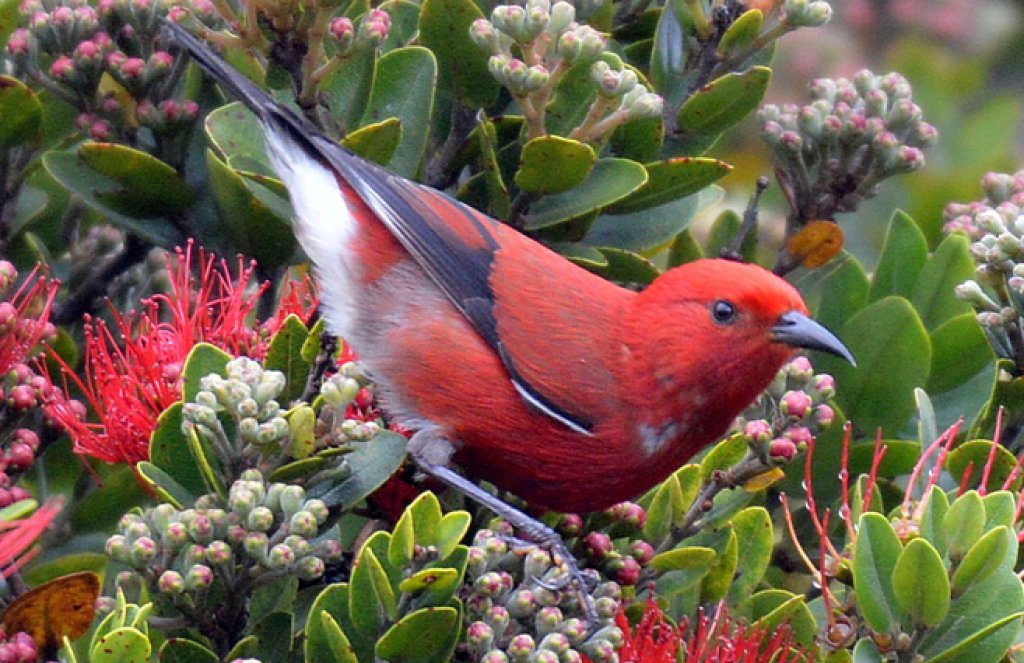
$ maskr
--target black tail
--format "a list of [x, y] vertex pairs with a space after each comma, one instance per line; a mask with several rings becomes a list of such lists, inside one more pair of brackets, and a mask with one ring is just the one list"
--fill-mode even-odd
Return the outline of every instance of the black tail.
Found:
[[234, 97], [245, 104], [263, 123], [283, 127], [300, 136], [321, 133], [313, 125], [276, 101], [265, 91], [228, 64], [207, 45], [178, 24], [167, 21], [164, 27], [173, 42], [183, 48], [202, 68]]

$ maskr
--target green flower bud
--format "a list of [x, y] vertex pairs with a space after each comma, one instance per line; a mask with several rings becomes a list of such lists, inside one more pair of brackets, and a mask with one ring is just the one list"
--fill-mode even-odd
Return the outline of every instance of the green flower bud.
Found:
[[213, 573], [209, 566], [201, 564], [196, 564], [191, 567], [185, 576], [184, 583], [186, 589], [190, 591], [194, 591], [208, 588], [212, 583], [214, 578]]
[[181, 594], [185, 589], [185, 583], [183, 578], [180, 573], [172, 570], [167, 570], [162, 573], [158, 580], [158, 588], [161, 593], [171, 596], [175, 596]]
[[249, 556], [258, 561], [263, 562], [267, 559], [269, 540], [266, 534], [262, 532], [251, 532], [245, 535], [243, 542], [243, 547]]
[[560, 609], [554, 606], [547, 606], [540, 609], [535, 616], [534, 623], [536, 631], [539, 635], [545, 636], [554, 632], [561, 623], [564, 618]]
[[325, 569], [325, 565], [323, 561], [317, 557], [313, 556], [305, 556], [296, 565], [296, 573], [300, 580], [309, 581], [315, 580], [323, 576]]
[[292, 534], [284, 538], [283, 544], [288, 546], [293, 552], [296, 558], [300, 558], [308, 555], [312, 552], [310, 543], [307, 539], [298, 535]]
[[126, 563], [128, 562], [129, 549], [127, 539], [123, 535], [115, 534], [108, 538], [105, 545], [105, 551], [108, 557], [117, 562]]
[[237, 414], [241, 417], [250, 418], [255, 418], [259, 412], [259, 406], [256, 400], [252, 398], [244, 398], [237, 404], [236, 409]]
[[294, 514], [301, 510], [302, 506], [305, 501], [305, 492], [302, 487], [293, 485], [286, 485], [280, 494], [280, 505], [286, 519], [290, 519]]
[[233, 559], [233, 552], [230, 546], [225, 541], [217, 540], [210, 543], [206, 549], [206, 558], [209, 563], [215, 566], [229, 564]]
[[246, 526], [250, 531], [261, 532], [267, 532], [273, 527], [274, 521], [274, 514], [268, 507], [262, 506], [251, 510], [245, 520]]
[[277, 544], [271, 548], [267, 556], [266, 564], [269, 569], [276, 570], [288, 570], [295, 561], [295, 555], [292, 549], [288, 545], [282, 544]]
[[312, 514], [315, 518], [318, 525], [322, 525], [330, 515], [329, 509], [323, 501], [319, 499], [309, 499], [303, 505], [303, 510]]
[[136, 568], [141, 568], [146, 566], [155, 556], [158, 550], [156, 543], [150, 537], [141, 537], [131, 543], [128, 555], [130, 564]]

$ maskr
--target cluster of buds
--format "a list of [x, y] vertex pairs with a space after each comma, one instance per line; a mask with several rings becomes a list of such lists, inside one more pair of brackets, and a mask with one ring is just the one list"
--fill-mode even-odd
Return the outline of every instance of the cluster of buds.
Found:
[[851, 79], [817, 79], [810, 85], [811, 103], [802, 107], [767, 105], [759, 111], [763, 137], [774, 153], [779, 181], [790, 204], [793, 219], [799, 227], [814, 219], [834, 219], [836, 213], [854, 211], [862, 201], [877, 195], [880, 182], [891, 176], [920, 169], [924, 164], [923, 150], [933, 144], [937, 137], [936, 128], [922, 120], [922, 110], [912, 101], [910, 84], [897, 72], [879, 76], [863, 69]]
[[833, 10], [829, 2], [825, 0], [785, 0], [781, 4], [783, 24], [793, 28], [804, 27], [818, 27], [824, 25], [831, 19]]
[[333, 447], [344, 446], [354, 441], [364, 441], [376, 435], [381, 429], [374, 404], [374, 399], [369, 380], [359, 364], [353, 361], [343, 363], [337, 372], [322, 383], [320, 391], [324, 403], [317, 420], [316, 436], [319, 447]]
[[278, 483], [269, 484], [257, 470], [248, 470], [230, 487], [226, 508], [217, 507], [219, 500], [214, 494], [200, 497], [194, 508], [183, 510], [164, 504], [122, 517], [115, 534], [106, 542], [106, 552], [112, 559], [130, 567], [118, 577], [119, 584], [128, 590], [143, 580], [151, 593], [156, 592], [184, 605], [202, 606], [213, 583], [222, 583], [224, 592], [213, 595], [243, 602], [246, 597], [237, 595], [281, 575], [292, 574], [304, 580], [316, 580], [324, 574], [326, 564], [339, 561], [343, 550], [336, 539], [318, 536], [330, 512], [321, 500], [307, 499], [303, 487]]
[[[226, 367], [227, 378], [213, 373], [202, 378], [201, 387], [193, 402], [184, 403], [182, 428], [186, 434], [194, 433], [211, 448], [225, 467], [258, 467], [268, 471], [268, 461], [287, 453], [290, 440], [290, 429], [277, 398], [287, 384], [283, 373], [264, 369], [260, 363], [245, 356], [229, 361]], [[230, 435], [220, 415], [233, 423]]]
[[[119, 140], [137, 143], [137, 125], [150, 128], [156, 133], [185, 133], [197, 116], [197, 110], [191, 102], [173, 101], [170, 95], [183, 70], [182, 63], [161, 47], [159, 33], [160, 17], [167, 12], [166, 4], [158, 0], [101, 0], [93, 7], [81, 0], [27, 0], [20, 7], [29, 27], [16, 30], [7, 43], [6, 52], [18, 73], [35, 81], [79, 110], [77, 126], [85, 134], [96, 140]], [[122, 96], [100, 83], [105, 74], [136, 102], [125, 107]]]
[[999, 357], [1014, 360], [1019, 371], [1024, 370], [1024, 268], [1024, 215], [1021, 208], [1024, 203], [1024, 170], [1013, 174], [988, 173], [981, 180], [987, 196], [984, 200], [966, 204], [951, 204], [946, 209], [946, 230], [964, 232], [972, 241], [970, 251], [975, 263], [976, 280], [967, 281], [957, 286], [956, 293], [961, 300], [970, 303], [977, 313], [977, 319]]
[[545, 111], [558, 84], [572, 67], [592, 63], [592, 81], [597, 93], [586, 118], [572, 133], [574, 138], [593, 143], [602, 143], [617, 126], [634, 119], [661, 116], [662, 99], [643, 84], [634, 70], [628, 67], [616, 55], [606, 52], [606, 39], [593, 28], [577, 21], [577, 7], [564, 0], [528, 0], [527, 5], [499, 5], [492, 11], [490, 19], [479, 18], [471, 25], [470, 34], [475, 43], [490, 54], [489, 71], [517, 100], [527, 121], [530, 139], [545, 135]]
[[588, 524], [589, 533], [578, 539], [574, 551], [585, 558], [589, 567], [600, 570], [604, 577], [611, 579], [623, 586], [635, 586], [640, 582], [642, 570], [650, 563], [655, 551], [650, 543], [638, 538], [646, 520], [646, 512], [640, 505], [627, 501], [613, 505], [600, 514], [592, 516]]
[[0, 662], [7, 663], [34, 663], [40, 658], [36, 645], [29, 633], [19, 632], [8, 637], [5, 631], [0, 626]]
[[750, 446], [761, 458], [787, 462], [813, 442], [820, 433], [831, 426], [835, 418], [835, 412], [828, 402], [835, 396], [835, 380], [828, 374], [815, 375], [810, 361], [805, 356], [797, 356], [781, 368], [768, 388], [735, 421], [732, 428], [743, 435]]
[[623, 642], [623, 633], [614, 623], [622, 601], [620, 586], [614, 582], [598, 583], [598, 572], [588, 569], [582, 571], [598, 584], [591, 594], [598, 622], [589, 629], [576, 591], [570, 586], [565, 566], [553, 563], [550, 553], [537, 548], [525, 552], [510, 549], [506, 537], [487, 529], [476, 532], [469, 554], [465, 593], [468, 626], [467, 641], [474, 660], [489, 663], [506, 663], [510, 661], [537, 663], [575, 663], [587, 659], [596, 663], [617, 660], [616, 651]]

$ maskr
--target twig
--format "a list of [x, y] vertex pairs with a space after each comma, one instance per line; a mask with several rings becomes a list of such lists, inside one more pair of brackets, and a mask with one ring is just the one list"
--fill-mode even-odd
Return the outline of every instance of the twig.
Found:
[[475, 114], [472, 110], [456, 100], [453, 103], [451, 111], [451, 126], [447, 137], [441, 148], [434, 153], [428, 161], [425, 170], [425, 183], [433, 188], [444, 189], [451, 185], [455, 175], [448, 172], [452, 161], [473, 130]]
[[320, 350], [311, 366], [303, 392], [299, 399], [300, 401], [311, 402], [319, 390], [326, 372], [335, 365], [334, 359], [338, 345], [338, 338], [325, 330], [320, 333]]
[[751, 197], [744, 213], [742, 223], [729, 246], [722, 251], [721, 257], [736, 260], [742, 260], [741, 252], [742, 246], [750, 232], [756, 229], [758, 217], [760, 200], [763, 194], [770, 184], [767, 177], [761, 176], [757, 178], [755, 192]]

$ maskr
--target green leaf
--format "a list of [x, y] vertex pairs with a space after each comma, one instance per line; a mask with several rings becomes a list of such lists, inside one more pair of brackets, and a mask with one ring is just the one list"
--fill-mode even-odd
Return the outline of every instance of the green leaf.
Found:
[[388, 555], [388, 560], [391, 565], [400, 568], [407, 566], [413, 560], [416, 542], [413, 515], [410, 509], [406, 507], [393, 529], [392, 536], [389, 542]]
[[292, 648], [294, 628], [293, 629], [294, 616], [289, 612], [275, 612], [258, 622], [252, 630], [252, 635], [256, 636], [258, 644], [251, 657], [263, 661], [287, 661]]
[[323, 648], [312, 646], [308, 638], [305, 644], [305, 662], [310, 663], [357, 663], [358, 659], [349, 641], [333, 616], [325, 611], [319, 613], [324, 641], [327, 646]]
[[1005, 407], [1008, 412], [1017, 412], [1024, 411], [1024, 378], [1015, 377], [1016, 371], [1014, 364], [1011, 360], [997, 360], [995, 364], [994, 377], [990, 395], [967, 433], [968, 437], [975, 438], [993, 435], [1000, 406]]
[[416, 543], [423, 545], [431, 545], [435, 540], [438, 526], [442, 518], [442, 511], [437, 496], [432, 492], [428, 491], [420, 494], [405, 510], [412, 515]]
[[149, 196], [149, 205], [155, 216], [142, 217], [127, 213], [122, 205], [116, 205], [117, 196], [124, 195], [127, 191], [124, 186], [115, 179], [102, 174], [87, 164], [78, 152], [70, 151], [51, 151], [44, 154], [42, 161], [47, 172], [62, 185], [77, 195], [92, 208], [104, 213], [110, 222], [156, 245], [169, 248], [183, 241], [173, 224], [162, 214], [168, 211], [160, 208], [157, 191], [152, 184], [145, 187], [149, 193], [144, 193], [134, 190], [130, 193]]
[[671, 243], [687, 229], [699, 208], [703, 206], [705, 196], [701, 194], [692, 196], [639, 212], [624, 214], [601, 214], [591, 225], [585, 237], [587, 243], [594, 246], [619, 249], [647, 255], [652, 255]]
[[365, 442], [357, 445], [354, 451], [346, 455], [346, 461], [352, 469], [351, 477], [332, 487], [320, 497], [330, 508], [338, 507], [347, 508], [361, 500], [378, 488], [404, 463], [407, 440], [402, 435], [388, 431], [382, 431]]
[[295, 575], [287, 575], [276, 578], [267, 584], [263, 584], [254, 590], [248, 602], [248, 621], [252, 624], [258, 623], [271, 616], [275, 613], [286, 612], [293, 606], [297, 595], [298, 579]]
[[[281, 465], [271, 472], [267, 478], [272, 482], [297, 482], [326, 467], [328, 463], [327, 459], [320, 456], [314, 456]], [[293, 433], [293, 441], [289, 448], [293, 450], [296, 446]], [[307, 406], [303, 406], [301, 411], [313, 411]]]
[[837, 385], [837, 401], [848, 418], [863, 430], [873, 431], [877, 426], [892, 432], [901, 427], [915, 410], [914, 388], [923, 386], [927, 380], [931, 357], [930, 341], [918, 316], [907, 300], [897, 297], [888, 297], [871, 304], [860, 311], [843, 326], [838, 335], [859, 363], [854, 367], [836, 358], [815, 353], [814, 362], [816, 370], [834, 375]]
[[726, 544], [716, 557], [714, 562], [703, 580], [701, 590], [701, 601], [710, 603], [719, 601], [725, 598], [738, 566], [739, 545], [735, 530], [730, 527]]
[[[227, 163], [237, 170], [246, 170], [251, 169], [262, 175], [277, 176], [268, 160], [263, 131], [255, 115], [240, 102], [235, 101], [215, 109], [208, 114], [205, 121], [205, 129], [209, 140]], [[250, 168], [240, 168], [243, 163]]]
[[276, 399], [283, 404], [288, 404], [300, 397], [304, 390], [311, 365], [302, 355], [303, 347], [309, 335], [309, 330], [295, 314], [289, 314], [277, 332], [271, 338], [263, 364], [265, 369], [280, 371], [286, 377], [286, 387]]
[[933, 485], [927, 494], [919, 522], [920, 534], [936, 548], [940, 555], [946, 555], [947, 543], [944, 524], [944, 520], [949, 508], [949, 503], [945, 493], [939, 486]]
[[950, 583], [944, 564], [939, 554], [932, 545], [922, 538], [915, 538], [910, 540], [899, 555], [893, 573], [892, 581], [896, 602], [903, 611], [909, 615], [913, 623], [920, 627], [933, 627], [940, 623], [949, 611], [950, 601]]
[[946, 531], [949, 557], [953, 562], [958, 562], [963, 558], [967, 551], [981, 536], [984, 531], [985, 519], [985, 511], [983, 502], [977, 491], [971, 490], [958, 497], [951, 505], [944, 519], [944, 527]]
[[[354, 626], [367, 638], [374, 639], [387, 627], [387, 611], [377, 590], [377, 582], [384, 573], [375, 555], [369, 546], [364, 545], [357, 558], [351, 572], [348, 611]], [[393, 602], [395, 598], [392, 594], [389, 598]]]
[[374, 49], [359, 49], [338, 69], [323, 80], [320, 87], [321, 92], [326, 99], [331, 119], [336, 122], [344, 132], [350, 132], [360, 126], [360, 121], [363, 117], [375, 78], [377, 57]]
[[184, 638], [170, 638], [164, 642], [159, 651], [159, 663], [219, 663], [220, 659], [210, 650], [197, 642]]
[[575, 65], [564, 75], [556, 88], [555, 95], [548, 107], [545, 116], [548, 134], [569, 136], [574, 128], [580, 125], [586, 117], [589, 107], [596, 95], [596, 91], [591, 76], [592, 61]]
[[643, 528], [644, 539], [652, 542], [659, 542], [664, 540], [669, 536], [673, 522], [673, 504], [676, 500], [673, 494], [678, 494], [677, 500], [682, 500], [682, 495], [678, 480], [673, 475], [656, 487], [653, 498], [647, 509], [647, 518]]
[[678, 15], [672, 8], [681, 3], [670, 3], [660, 14], [656, 29], [650, 61], [650, 77], [656, 91], [665, 98], [666, 107], [672, 108], [681, 102], [686, 89], [686, 82], [683, 77], [687, 64], [686, 41], [685, 35], [693, 35], [692, 17], [685, 32]]
[[23, 185], [17, 197], [9, 231], [12, 238], [17, 236], [26, 228], [42, 217], [50, 201], [50, 197], [45, 191], [29, 185]]
[[401, 582], [399, 588], [401, 592], [411, 594], [419, 593], [428, 589], [439, 590], [451, 587], [458, 582], [459, 574], [457, 570], [449, 568], [425, 568], [413, 574]]
[[1016, 508], [1017, 495], [1009, 490], [997, 490], [989, 489], [993, 491], [985, 495], [982, 499], [986, 514], [985, 531], [1001, 526], [1012, 529], [1017, 517]]
[[926, 390], [933, 394], [948, 391], [966, 382], [984, 369], [996, 357], [973, 313], [968, 312], [951, 318], [940, 324], [931, 332], [930, 336], [933, 353], [930, 372]]
[[438, 559], [444, 559], [452, 553], [466, 534], [472, 521], [470, 514], [465, 511], [454, 511], [444, 516], [438, 523], [435, 530], [434, 546], [438, 549]]
[[968, 313], [972, 310], [969, 304], [958, 299], [955, 294], [956, 285], [975, 277], [974, 262], [971, 257], [967, 238], [959, 233], [952, 233], [945, 238], [922, 270], [913, 288], [911, 300], [927, 329], [931, 330], [955, 316]]
[[78, 148], [77, 154], [82, 163], [96, 172], [117, 182], [119, 189], [95, 192], [96, 197], [108, 207], [127, 215], [139, 218], [182, 213], [189, 207], [194, 199], [194, 193], [171, 166], [145, 152], [122, 145], [109, 143], [85, 143]]
[[501, 87], [488, 70], [488, 56], [470, 39], [470, 27], [474, 21], [485, 16], [472, 0], [424, 0], [420, 13], [419, 26], [419, 42], [433, 52], [437, 59], [440, 74], [439, 87], [448, 95], [452, 95], [461, 103], [472, 108], [488, 107], [496, 100]]
[[185, 359], [182, 370], [182, 391], [183, 401], [188, 402], [194, 401], [201, 388], [201, 380], [208, 375], [215, 374], [225, 378], [227, 377], [226, 367], [231, 358], [227, 353], [213, 345], [205, 342], [194, 346]]
[[147, 635], [138, 629], [127, 627], [123, 627], [111, 631], [98, 641], [90, 653], [90, 662], [95, 663], [136, 663], [148, 661], [153, 648]]
[[883, 659], [874, 641], [869, 638], [862, 638], [857, 641], [855, 648], [854, 646], [852, 663], [883, 663]]
[[244, 178], [216, 157], [212, 150], [208, 150], [206, 155], [213, 199], [225, 230], [233, 245], [243, 253], [256, 259], [261, 266], [268, 269], [279, 267], [289, 261], [295, 252], [296, 243], [283, 200], [275, 200], [275, 195]]
[[653, 118], [646, 118], [629, 121], [616, 128], [610, 140], [613, 155], [643, 163], [650, 162], [658, 158], [663, 144], [664, 136], [664, 120], [661, 116]]
[[[141, 461], [136, 466], [136, 470], [141, 480], [145, 482], [148, 488], [159, 496], [161, 500], [170, 504], [176, 508], [181, 509], [188, 507], [194, 503], [195, 497], [192, 493], [177, 483], [173, 477], [148, 461]], [[207, 489], [204, 483], [203, 492]]]
[[[987, 640], [995, 641], [999, 636], [1000, 632], [1004, 632], [1011, 636], [1016, 632], [1019, 622], [1024, 616], [1024, 612], [1017, 612], [989, 624], [980, 630], [961, 640], [938, 655], [928, 658], [930, 663], [956, 663], [967, 660], [977, 663], [984, 663], [1000, 661], [1008, 648], [1009, 644], [1004, 648], [997, 645], [995, 649], [996, 656], [992, 658], [981, 658], [968, 652], [982, 644]], [[1001, 648], [1004, 652], [1000, 653]]]
[[669, 250], [668, 263], [669, 267], [674, 267], [694, 261], [704, 257], [703, 250], [690, 233], [689, 229], [685, 229], [676, 236]]
[[765, 17], [760, 9], [751, 9], [744, 12], [727, 28], [718, 45], [718, 52], [723, 53], [728, 53], [733, 50], [740, 51], [751, 45], [760, 33]]
[[523, 147], [514, 181], [522, 190], [533, 194], [546, 195], [564, 192], [580, 185], [591, 172], [598, 157], [589, 145], [578, 141], [553, 135], [548, 135], [535, 138], [527, 142]]
[[[318, 595], [310, 609], [310, 616], [305, 632], [304, 652], [307, 663], [354, 663], [355, 660], [366, 661], [372, 660], [373, 645], [377, 636], [370, 638], [363, 636], [353, 625], [348, 612], [349, 598], [349, 586], [345, 584], [334, 584], [328, 586]], [[317, 614], [321, 615], [321, 619], [314, 618]]]
[[737, 573], [729, 589], [728, 600], [731, 605], [737, 604], [751, 594], [762, 580], [771, 560], [774, 544], [774, 534], [770, 516], [763, 507], [750, 507], [740, 512], [730, 521], [736, 533], [739, 547]]
[[1000, 526], [991, 530], [974, 543], [968, 550], [953, 575], [952, 582], [952, 591], [955, 598], [965, 593], [971, 586], [982, 582], [999, 569], [1010, 549], [1010, 544], [1013, 537], [1010, 529], [1004, 526]]
[[[387, 37], [380, 48], [385, 52], [408, 45], [417, 34], [420, 12], [420, 6], [418, 2], [412, 2], [408, 0], [386, 0], [377, 7], [388, 13], [391, 19]], [[438, 50], [432, 49], [436, 54]]]
[[893, 633], [898, 628], [897, 605], [893, 583], [893, 574], [902, 548], [896, 533], [884, 516], [876, 513], [866, 513], [861, 518], [855, 543], [852, 566], [854, 586], [860, 610], [868, 626], [874, 630], [883, 633]]
[[867, 304], [870, 285], [865, 270], [859, 261], [844, 250], [832, 263], [818, 271], [825, 272], [822, 279], [812, 288], [820, 294], [815, 305], [811, 307], [814, 319], [829, 329], [838, 331], [855, 314]]
[[708, 481], [716, 471], [728, 469], [739, 462], [746, 454], [748, 446], [741, 435], [734, 435], [717, 443], [705, 456], [701, 464], [701, 480]]
[[782, 589], [767, 589], [754, 594], [749, 601], [751, 618], [757, 621], [759, 626], [769, 632], [774, 632], [782, 623], [788, 623], [792, 629], [797, 642], [806, 648], [813, 644], [818, 628], [813, 615], [805, 602], [804, 597]]
[[603, 255], [607, 265], [600, 267], [589, 264], [581, 265], [591, 271], [608, 279], [623, 283], [648, 284], [660, 275], [660, 271], [652, 262], [640, 255], [629, 251], [610, 247], [601, 247], [597, 249]]
[[422, 609], [407, 615], [388, 630], [377, 643], [375, 652], [378, 658], [396, 663], [429, 663], [446, 660], [459, 637], [456, 625], [460, 617], [459, 610], [449, 607], [436, 607]]
[[879, 262], [873, 276], [868, 301], [876, 301], [891, 295], [910, 297], [916, 283], [928, 260], [928, 250], [925, 238], [917, 224], [905, 213], [898, 210], [892, 216]]
[[185, 499], [184, 505], [190, 506], [195, 497], [204, 493], [207, 488], [189, 449], [187, 439], [182, 431], [182, 402], [176, 402], [161, 413], [157, 420], [156, 426], [150, 438], [149, 457], [153, 465], [166, 473], [183, 492], [171, 491], [177, 495], [176, 499]]
[[646, 183], [633, 193], [607, 209], [608, 214], [621, 214], [642, 211], [684, 198], [700, 191], [729, 173], [733, 169], [730, 165], [718, 159], [699, 157], [678, 157], [643, 165], [649, 175]]
[[755, 66], [742, 73], [730, 73], [712, 81], [690, 96], [680, 109], [676, 117], [677, 128], [684, 143], [707, 147], [725, 130], [739, 122], [760, 104], [771, 78], [771, 69], [761, 66]]
[[547, 196], [532, 205], [525, 219], [525, 229], [536, 230], [559, 224], [587, 213], [604, 208], [627, 196], [645, 183], [647, 179], [646, 171], [642, 165], [629, 160], [613, 158], [604, 158], [597, 161], [589, 176], [580, 185], [564, 193]]
[[364, 126], [348, 134], [341, 143], [345, 147], [365, 159], [381, 165], [386, 165], [393, 157], [402, 137], [402, 129], [401, 122], [396, 116], [382, 121]]
[[362, 122], [363, 126], [396, 117], [401, 121], [402, 136], [394, 155], [387, 165], [389, 169], [404, 177], [415, 178], [422, 165], [427, 143], [427, 134], [434, 105], [435, 78], [437, 74], [437, 63], [431, 51], [425, 48], [414, 46], [390, 51], [379, 59], [374, 83]]
[[970, 440], [958, 446], [947, 456], [945, 467], [959, 484], [970, 466], [971, 476], [970, 485], [979, 484], [982, 474], [989, 465], [991, 456], [991, 464], [985, 489], [988, 491], [1000, 489], [1015, 469], [1017, 459], [1007, 449], [988, 440]]
[[716, 557], [716, 552], [712, 548], [697, 546], [686, 546], [657, 554], [651, 560], [650, 567], [660, 573], [683, 570], [709, 570]]
[[486, 200], [485, 211], [495, 218], [504, 219], [509, 218], [511, 206], [510, 195], [503, 176], [501, 165], [498, 160], [496, 149], [499, 140], [495, 123], [481, 110], [477, 116], [477, 125], [471, 135], [471, 140], [475, 135], [480, 154], [479, 158], [480, 176], [485, 184]]
[[[7, 149], [24, 144], [37, 145], [41, 139], [42, 113], [42, 106], [37, 96], [23, 83], [12, 77], [0, 75], [0, 117], [4, 118], [0, 125], [0, 149]], [[3, 18], [2, 14], [4, 6], [0, 3], [0, 31], [2, 31]], [[0, 38], [0, 44], [5, 41]]]

